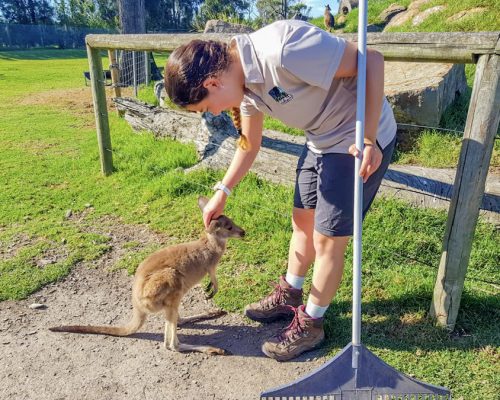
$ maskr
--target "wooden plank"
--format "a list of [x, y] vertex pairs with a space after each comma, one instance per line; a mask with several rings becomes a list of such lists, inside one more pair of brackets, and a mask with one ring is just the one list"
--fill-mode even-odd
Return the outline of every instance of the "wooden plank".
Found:
[[[193, 113], [152, 106], [130, 98], [114, 99], [118, 108], [125, 112], [125, 118], [133, 128], [139, 131], [146, 130], [153, 132], [157, 137], [170, 137], [185, 143], [195, 143], [200, 156], [200, 162], [196, 168], [202, 167], [220, 169], [227, 169], [233, 157], [237, 135], [229, 119], [217, 117], [216, 123], [208, 123], [201, 126], [201, 116]], [[394, 197], [405, 200], [419, 207], [429, 207], [448, 210], [453, 190], [453, 183], [456, 173], [455, 169], [443, 169], [406, 165], [391, 165], [386, 174], [380, 190], [381, 194], [387, 197]], [[289, 167], [295, 165], [302, 151], [305, 140], [304, 136], [292, 136], [284, 133], [265, 129], [262, 148], [252, 168], [256, 174], [273, 182], [291, 185], [295, 180], [295, 169]], [[486, 189], [488, 193], [484, 194], [481, 205], [483, 217], [490, 222], [500, 225], [500, 179], [496, 174], [487, 180]]]
[[102, 72], [102, 61], [100, 51], [87, 46], [87, 51], [88, 55], [91, 79], [91, 84], [96, 124], [97, 137], [99, 149], [101, 166], [101, 170], [104, 175], [108, 175], [112, 173], [113, 168], [112, 157], [112, 151], [106, 102], [105, 84]]
[[500, 119], [500, 87], [499, 83], [500, 69], [500, 55], [481, 55], [478, 63], [464, 135], [459, 164], [454, 185], [454, 193], [451, 202], [443, 244], [442, 255], [430, 310], [431, 315], [436, 318], [439, 324], [451, 330], [454, 329], [459, 308], [476, 224], [482, 195], [483, 194], [494, 142]]
[[[367, 43], [369, 47], [380, 51], [388, 61], [419, 61], [436, 62], [475, 63], [479, 54], [498, 54], [500, 49], [496, 48], [500, 32], [467, 32], [407, 33], [391, 32], [389, 33], [368, 33]], [[210, 34], [190, 33], [188, 34], [146, 34], [112, 35], [86, 35], [86, 43], [94, 48], [154, 51], [171, 51], [193, 39], [199, 39], [229, 41], [235, 34]], [[351, 41], [357, 41], [357, 34], [339, 34], [339, 36]]]

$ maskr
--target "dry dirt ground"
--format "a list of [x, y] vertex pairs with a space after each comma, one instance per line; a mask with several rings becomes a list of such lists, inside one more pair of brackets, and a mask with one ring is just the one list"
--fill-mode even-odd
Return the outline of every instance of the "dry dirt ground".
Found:
[[[163, 348], [163, 321], [161, 316], [152, 316], [138, 334], [123, 338], [50, 332], [47, 327], [65, 324], [121, 324], [128, 320], [131, 308], [129, 299], [132, 279], [124, 270], [112, 272], [110, 267], [127, 254], [126, 243], [139, 242], [141, 246], [156, 244], [168, 244], [169, 239], [140, 225], [128, 225], [106, 217], [92, 224], [86, 216], [89, 211], [69, 217], [84, 230], [110, 236], [110, 250], [92, 264], [78, 264], [65, 279], [47, 286], [23, 301], [7, 301], [0, 303], [0, 399], [18, 400], [106, 399], [258, 399], [261, 391], [292, 381], [318, 367], [326, 361], [323, 350], [317, 350], [288, 363], [279, 363], [264, 356], [260, 350], [261, 343], [280, 328], [281, 324], [260, 325], [245, 318], [239, 313], [229, 314], [217, 319], [188, 325], [179, 329], [179, 340], [192, 344], [205, 343], [225, 348], [231, 352], [231, 356], [209, 356], [198, 353], [179, 354]], [[216, 308], [212, 302], [206, 300], [201, 287], [195, 287], [185, 296], [180, 315], [188, 316]], [[25, 242], [21, 237], [18, 243], [13, 243], [9, 251], [13, 253]], [[45, 308], [37, 309], [29, 308], [34, 303], [44, 304]], [[34, 260], [35, 265], [48, 261]], [[55, 260], [60, 256], [53, 253]]]
[[[49, 331], [47, 327], [65, 324], [120, 324], [127, 321], [131, 310], [130, 297], [132, 278], [123, 270], [112, 272], [112, 268], [119, 259], [127, 256], [126, 242], [141, 243], [137, 250], [154, 244], [167, 245], [170, 239], [149, 230], [147, 226], [130, 226], [107, 217], [93, 224], [87, 221], [89, 211], [69, 217], [85, 231], [108, 235], [110, 239], [110, 250], [94, 263], [77, 265], [65, 279], [45, 287], [25, 300], [0, 302], [0, 399], [19, 400], [45, 400], [180, 399], [257, 399], [263, 390], [292, 381], [325, 363], [324, 351], [318, 350], [289, 363], [279, 363], [264, 356], [260, 350], [261, 343], [279, 330], [282, 324], [261, 325], [244, 318], [241, 313], [229, 314], [214, 320], [188, 325], [179, 329], [179, 340], [192, 344], [210, 344], [230, 350], [232, 356], [209, 356], [198, 353], [178, 354], [163, 348], [163, 319], [159, 316], [152, 316], [140, 332], [128, 338], [54, 333]], [[55, 90], [22, 100], [27, 104], [54, 104], [84, 116], [84, 126], [94, 127], [93, 113], [89, 87], [71, 90]], [[196, 287], [184, 298], [180, 315], [188, 316], [215, 309], [214, 303], [206, 301], [201, 287]], [[21, 246], [26, 245], [27, 238], [20, 237], [9, 247], [9, 254], [0, 254], [1, 258], [12, 257]], [[55, 262], [66, 255], [62, 253], [46, 255], [33, 263], [39, 267], [48, 262]], [[33, 303], [44, 304], [44, 309], [30, 309]]]

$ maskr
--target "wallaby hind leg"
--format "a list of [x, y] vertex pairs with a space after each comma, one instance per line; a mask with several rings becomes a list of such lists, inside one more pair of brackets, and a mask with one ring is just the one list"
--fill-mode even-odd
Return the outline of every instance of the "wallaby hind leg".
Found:
[[164, 346], [174, 351], [183, 352], [200, 352], [205, 353], [211, 355], [223, 355], [230, 354], [223, 349], [210, 346], [196, 345], [190, 345], [181, 343], [178, 339], [177, 334], [177, 327], [178, 313], [176, 309], [167, 308], [165, 311], [165, 319], [166, 317], [165, 329]]

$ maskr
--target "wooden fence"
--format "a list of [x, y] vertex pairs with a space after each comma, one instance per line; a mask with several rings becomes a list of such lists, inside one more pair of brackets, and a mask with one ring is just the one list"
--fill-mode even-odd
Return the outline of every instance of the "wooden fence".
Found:
[[[453, 329], [457, 318], [475, 230], [496, 134], [500, 117], [500, 87], [499, 83], [500, 69], [500, 32], [460, 33], [368, 33], [367, 46], [380, 51], [387, 61], [405, 61], [467, 63], [477, 64], [476, 72], [462, 144], [459, 163], [455, 178], [453, 193], [449, 209], [440, 262], [430, 312], [440, 325]], [[136, 35], [87, 35], [86, 43], [91, 74], [93, 98], [102, 173], [108, 176], [113, 170], [111, 145], [104, 83], [102, 79], [102, 63], [100, 51], [117, 49], [141, 51], [170, 51], [191, 40], [200, 38], [200, 34], [140, 34]], [[203, 39], [229, 41], [233, 34], [203, 34]], [[351, 41], [358, 40], [355, 34], [337, 35]]]

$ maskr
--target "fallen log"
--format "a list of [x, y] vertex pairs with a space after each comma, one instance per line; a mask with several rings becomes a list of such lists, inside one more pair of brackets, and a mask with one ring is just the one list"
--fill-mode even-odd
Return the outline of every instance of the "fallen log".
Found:
[[[124, 112], [124, 117], [134, 130], [149, 130], [157, 137], [169, 137], [184, 143], [194, 143], [199, 155], [200, 162], [189, 170], [201, 168], [226, 169], [231, 162], [236, 146], [238, 135], [229, 116], [224, 113], [216, 117], [208, 113], [201, 114], [152, 106], [131, 98], [115, 98], [114, 101], [119, 111]], [[404, 199], [417, 206], [447, 209], [451, 198], [456, 170], [452, 169], [440, 169], [406, 165], [391, 165], [384, 178], [380, 191], [385, 196]], [[251, 169], [257, 175], [275, 183], [293, 185], [295, 177], [295, 166], [303, 148], [305, 138], [301, 136], [294, 136], [281, 132], [266, 129], [263, 136], [262, 147]], [[487, 180], [481, 207], [481, 215], [490, 222], [500, 225], [500, 181], [496, 175]]]

